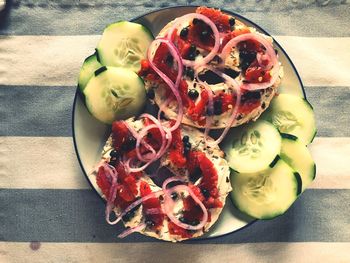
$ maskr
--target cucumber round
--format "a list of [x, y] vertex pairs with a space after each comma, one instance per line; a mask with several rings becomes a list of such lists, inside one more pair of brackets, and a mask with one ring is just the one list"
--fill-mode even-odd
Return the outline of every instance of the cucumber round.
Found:
[[297, 137], [286, 134], [282, 134], [282, 144], [280, 157], [290, 166], [297, 172], [300, 174], [302, 181], [302, 191], [304, 191], [309, 184], [314, 180], [316, 171], [316, 167], [311, 155], [307, 148]]
[[107, 26], [104, 31], [101, 39], [97, 47], [101, 64], [108, 66], [111, 66], [127, 68], [133, 71], [138, 72], [140, 69], [140, 60], [145, 58], [148, 47], [153, 40], [154, 39], [152, 33], [143, 25], [126, 21], [121, 21]]
[[226, 158], [230, 167], [240, 173], [252, 173], [267, 169], [269, 166], [280, 152], [281, 146], [281, 137], [278, 131], [271, 123], [262, 120], [258, 120], [247, 125], [241, 126], [238, 128], [232, 129], [223, 142], [223, 149], [226, 154]]
[[306, 145], [311, 143], [316, 134], [316, 127], [315, 118], [312, 106], [310, 105], [308, 101], [303, 98], [287, 94], [280, 94], [273, 99], [269, 107], [265, 113], [260, 117], [274, 124], [278, 128], [281, 133], [291, 134], [297, 137]]
[[95, 71], [94, 76], [89, 81], [84, 91], [84, 93], [86, 100], [86, 106], [92, 115], [99, 120], [107, 124], [111, 124], [115, 120], [125, 119], [136, 115], [140, 113], [144, 106], [146, 101], [146, 94], [143, 81], [136, 73], [130, 70], [122, 68], [110, 67], [104, 66]]
[[79, 74], [78, 85], [79, 89], [83, 92], [87, 84], [90, 79], [94, 74], [94, 72], [102, 66], [97, 59], [97, 57], [96, 53], [90, 56], [85, 59]]
[[249, 174], [232, 172], [231, 177], [231, 184], [233, 189], [231, 195], [234, 204], [239, 210], [248, 215], [258, 219], [271, 219], [284, 213], [293, 203], [297, 198], [301, 188], [299, 175], [293, 171], [293, 169], [280, 158], [273, 167], [258, 173], [247, 173]]

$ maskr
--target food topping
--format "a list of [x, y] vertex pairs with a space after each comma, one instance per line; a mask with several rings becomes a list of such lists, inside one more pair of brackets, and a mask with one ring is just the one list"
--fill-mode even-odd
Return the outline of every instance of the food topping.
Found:
[[[146, 216], [145, 223], [146, 221], [147, 227], [148, 227], [152, 229], [158, 229], [162, 226], [164, 219], [165, 215], [162, 211], [161, 204], [159, 198], [155, 197], [147, 199], [142, 203], [143, 211]], [[144, 197], [149, 195], [153, 193], [150, 187], [146, 182], [142, 181], [140, 185], [140, 189], [141, 197]]]
[[[279, 65], [276, 54], [270, 42], [263, 36], [242, 25], [232, 17], [218, 10], [200, 6], [195, 13], [185, 15], [176, 19], [163, 37], [158, 38], [151, 42], [145, 59], [139, 55], [137, 59], [141, 66], [138, 75], [153, 85], [144, 95], [151, 100], [157, 99], [155, 92], [159, 85], [165, 88], [165, 99], [159, 107], [158, 118], [146, 113], [140, 115], [138, 120], [132, 122], [115, 120], [112, 124], [112, 147], [106, 161], [98, 168], [96, 181], [107, 201], [106, 212], [106, 219], [109, 224], [117, 224], [120, 220], [131, 222], [137, 212], [142, 214], [142, 220], [118, 236], [124, 237], [136, 231], [161, 231], [166, 224], [170, 234], [184, 238], [190, 238], [198, 231], [204, 231], [212, 216], [210, 209], [222, 208], [223, 204], [218, 187], [219, 174], [213, 162], [208, 156], [206, 150], [200, 150], [188, 135], [183, 135], [180, 126], [185, 112], [188, 118], [204, 127], [204, 146], [209, 148], [207, 137], [214, 121], [222, 114], [230, 112], [224, 131], [214, 143], [216, 147], [223, 140], [229, 129], [238, 119], [238, 114], [246, 114], [259, 106], [262, 94], [260, 90], [268, 88], [276, 82], [279, 72]], [[164, 155], [176, 172], [162, 183], [162, 190], [154, 191], [151, 183], [143, 178], [145, 169], [158, 160], [162, 161]], [[160, 118], [168, 105], [176, 105], [176, 119], [166, 120]], [[112, 90], [113, 99], [121, 100], [118, 105], [131, 103], [120, 96], [122, 88]], [[110, 215], [113, 210], [116, 214], [116, 219], [111, 222]], [[95, 75], [105, 75], [100, 69]], [[131, 60], [129, 67], [136, 68]], [[106, 31], [105, 37], [112, 33]], [[104, 71], [111, 71], [107, 66]]]
[[[170, 88], [171, 92], [166, 94], [168, 100], [174, 98], [177, 102], [177, 117], [176, 128], [185, 111], [187, 117], [205, 128], [205, 135], [207, 135], [217, 117], [229, 111], [232, 116], [226, 124], [229, 129], [237, 118], [239, 112], [247, 114], [260, 105], [256, 100], [240, 100], [241, 93], [268, 88], [276, 82], [279, 72], [279, 63], [271, 43], [262, 35], [239, 23], [232, 17], [223, 13], [219, 10], [205, 7], [199, 7], [194, 14], [185, 15], [176, 19], [166, 33], [167, 39], [159, 38], [152, 43], [147, 58], [149, 63], [142, 62], [140, 74], [146, 79], [154, 81], [160, 81], [164, 83]], [[220, 85], [228, 91], [223, 99], [218, 98], [218, 91], [212, 89], [211, 85]], [[193, 81], [194, 87], [188, 87], [187, 80]], [[220, 136], [216, 143], [220, 142], [224, 136]]]

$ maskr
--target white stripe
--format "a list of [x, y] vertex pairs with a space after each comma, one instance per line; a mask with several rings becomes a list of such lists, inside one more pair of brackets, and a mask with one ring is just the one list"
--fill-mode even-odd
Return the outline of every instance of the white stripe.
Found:
[[323, 38], [301, 37], [280, 36], [276, 36], [276, 39], [286, 51], [295, 65], [303, 81], [305, 86], [350, 86], [350, 77], [347, 70], [350, 68], [350, 38]]
[[[59, 189], [88, 189], [90, 188], [79, 166], [71, 138], [53, 137], [0, 137], [0, 158], [4, 166], [0, 167], [0, 188]], [[349, 163], [350, 149], [350, 138], [333, 138], [317, 137], [310, 147], [310, 149], [317, 165], [317, 176], [315, 181], [311, 184], [310, 188], [331, 189], [350, 189], [350, 167]]]
[[[87, 36], [0, 36], [0, 84], [8, 85], [67, 86], [75, 86], [79, 69], [85, 57], [93, 53], [100, 36], [96, 35], [89, 35]], [[283, 46], [295, 64], [306, 86], [350, 86], [350, 78], [346, 70], [350, 68], [350, 50], [349, 52], [350, 41], [350, 37], [337, 38], [298, 37], [294, 36], [276, 36], [277, 41]]]
[[90, 187], [81, 170], [74, 150], [72, 138], [68, 137], [0, 137], [0, 158], [2, 164], [0, 168], [0, 188], [9, 188], [68, 189], [89, 189]]
[[315, 181], [311, 184], [309, 188], [332, 189], [350, 189], [350, 137], [316, 137], [312, 144], [309, 147], [316, 164], [316, 168], [317, 172]]
[[53, 262], [170, 262], [231, 262], [234, 260], [241, 263], [260, 262], [279, 262], [283, 263], [296, 262], [306, 262], [310, 263], [329, 262], [348, 262], [349, 258], [350, 243], [332, 243], [310, 242], [286, 243], [254, 243], [232, 244], [174, 244], [162, 242], [156, 243], [60, 243], [41, 243], [39, 250], [32, 250], [29, 243], [15, 242], [17, 243], [10, 243], [0, 242], [0, 261], [3, 262]]
[[76, 85], [76, 82], [80, 67], [85, 57], [92, 54], [100, 36], [0, 36], [0, 61], [2, 61], [0, 67], [0, 84], [11, 85], [62, 86], [69, 86]]

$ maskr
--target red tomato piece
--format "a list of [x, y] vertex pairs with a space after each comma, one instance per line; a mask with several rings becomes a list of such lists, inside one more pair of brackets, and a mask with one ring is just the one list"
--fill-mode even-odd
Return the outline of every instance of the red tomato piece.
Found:
[[191, 118], [192, 120], [197, 121], [205, 114], [206, 105], [207, 105], [209, 98], [208, 99], [208, 94], [206, 90], [203, 90], [200, 95], [201, 97], [197, 104], [188, 109], [188, 114]]
[[191, 238], [192, 236], [191, 232], [187, 231], [189, 230], [184, 229], [179, 226], [175, 224], [171, 221], [168, 222], [169, 233], [173, 235], [181, 236], [183, 238]]
[[248, 68], [247, 69], [245, 73], [245, 80], [250, 83], [262, 83], [267, 82], [271, 79], [271, 75], [269, 71], [264, 70], [259, 66], [252, 66]]
[[98, 174], [97, 172], [96, 182], [99, 187], [104, 195], [107, 199], [109, 198], [109, 194], [111, 185], [111, 182], [109, 178], [108, 180], [106, 173], [105, 175], [105, 171], [103, 167], [99, 167]]
[[209, 18], [217, 27], [220, 33], [221, 32], [228, 32], [232, 29], [231, 28], [229, 21], [229, 16], [223, 13], [219, 10], [202, 6], [202, 7], [197, 8], [196, 13], [202, 14], [203, 15]]
[[[155, 214], [149, 215], [151, 214], [146, 215], [147, 217], [146, 221], [152, 221], [152, 225], [148, 225], [148, 227], [150, 227], [153, 229], [158, 229], [162, 226], [165, 216], [162, 212], [161, 214]], [[143, 211], [145, 212], [146, 209], [155, 208], [161, 208], [160, 200], [156, 197], [147, 200], [142, 203], [143, 205]], [[148, 183], [143, 181], [140, 184], [140, 193], [141, 197], [144, 197], [152, 193], [152, 191]]]
[[[172, 140], [170, 148], [169, 158], [172, 164], [173, 164], [176, 166], [181, 168], [185, 166], [186, 164], [186, 159], [183, 154], [184, 150], [183, 142], [182, 141], [181, 132], [180, 127], [172, 132]], [[172, 125], [174, 125], [175, 121], [172, 121]]]
[[112, 130], [113, 146], [116, 151], [120, 151], [123, 144], [128, 138], [130, 135], [128, 128], [126, 126], [123, 121], [116, 121], [112, 123]]

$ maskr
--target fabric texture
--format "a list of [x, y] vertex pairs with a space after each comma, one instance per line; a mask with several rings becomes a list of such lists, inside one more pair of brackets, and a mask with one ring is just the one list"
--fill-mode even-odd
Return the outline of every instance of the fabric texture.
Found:
[[[5, 10], [0, 12], [0, 262], [222, 262], [235, 260], [241, 262], [350, 262], [350, 74], [350, 3], [346, 0], [329, 0], [285, 1], [255, 0], [238, 1], [214, 0], [135, 1], [127, 0], [110, 1], [106, 0], [88, 1], [8, 0]], [[105, 26], [119, 20], [129, 20], [148, 12], [177, 5], [207, 5], [235, 12], [251, 20], [269, 32], [286, 51], [295, 65], [305, 86], [306, 94], [315, 111], [318, 132], [313, 144], [309, 147], [317, 166], [317, 178], [288, 211], [283, 216], [267, 221], [259, 221], [237, 232], [216, 238], [187, 241], [181, 244], [171, 244], [135, 234], [123, 239], [116, 238], [122, 230], [121, 226], [109, 226], [104, 219], [104, 203], [89, 185], [80, 168], [74, 149], [72, 137], [72, 110], [76, 87], [76, 78], [83, 60], [92, 52]]]

